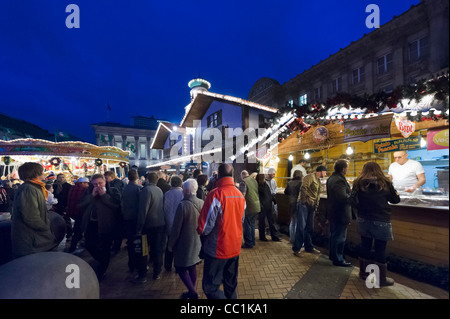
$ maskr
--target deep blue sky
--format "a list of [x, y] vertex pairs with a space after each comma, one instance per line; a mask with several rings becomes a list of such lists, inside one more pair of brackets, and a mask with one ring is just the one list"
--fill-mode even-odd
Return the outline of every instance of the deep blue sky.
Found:
[[[62, 130], [94, 142], [94, 132], [90, 124], [107, 120], [107, 101], [111, 105], [110, 121], [130, 125], [134, 115], [152, 116], [179, 122], [189, 101], [188, 81], [200, 75], [212, 83], [211, 91], [246, 98], [253, 84], [261, 77], [272, 77], [282, 84], [371, 31], [365, 25], [366, 16], [365, 7], [374, 2], [380, 7], [382, 25], [421, 1], [417, 0], [346, 0], [342, 1], [264, 0], [204, 0], [166, 1], [134, 0], [130, 1], [82, 0], [0, 0], [0, 112], [32, 122], [50, 131]], [[80, 29], [66, 29], [66, 6], [73, 3], [80, 7]]]

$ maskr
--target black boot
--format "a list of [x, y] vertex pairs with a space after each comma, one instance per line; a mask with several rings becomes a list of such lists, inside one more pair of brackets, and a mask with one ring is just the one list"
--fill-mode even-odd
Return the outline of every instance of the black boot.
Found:
[[360, 256], [359, 261], [359, 267], [360, 269], [359, 273], [359, 277], [364, 280], [367, 278], [368, 274], [366, 271], [366, 269], [367, 265], [371, 264], [371, 261], [367, 259], [361, 258]]
[[375, 262], [375, 264], [379, 267], [380, 273], [380, 287], [386, 286], [390, 286], [394, 285], [394, 281], [393, 279], [386, 276], [387, 272], [387, 264], [385, 263], [381, 263]]

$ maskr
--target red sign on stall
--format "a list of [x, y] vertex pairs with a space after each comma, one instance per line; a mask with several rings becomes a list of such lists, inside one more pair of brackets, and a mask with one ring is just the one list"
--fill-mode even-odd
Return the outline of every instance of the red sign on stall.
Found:
[[427, 150], [449, 149], [449, 130], [450, 129], [446, 128], [444, 129], [429, 129], [427, 132]]

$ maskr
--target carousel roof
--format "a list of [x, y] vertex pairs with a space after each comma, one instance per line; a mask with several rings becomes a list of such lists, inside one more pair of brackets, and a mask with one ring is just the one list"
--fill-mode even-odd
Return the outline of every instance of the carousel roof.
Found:
[[8, 141], [0, 141], [0, 156], [22, 155], [35, 156], [46, 156], [53, 157], [64, 156], [90, 158], [97, 158], [129, 163], [129, 151], [124, 151], [116, 147], [110, 146], [98, 146], [88, 143], [75, 141], [61, 142], [56, 143], [49, 141], [29, 138], [27, 139], [19, 139]]

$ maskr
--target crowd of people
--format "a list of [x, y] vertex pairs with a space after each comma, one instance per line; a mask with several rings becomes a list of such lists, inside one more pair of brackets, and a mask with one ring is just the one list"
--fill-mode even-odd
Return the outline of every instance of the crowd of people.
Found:
[[[65, 252], [78, 254], [84, 247], [97, 263], [94, 269], [100, 281], [105, 277], [112, 256], [119, 251], [125, 238], [128, 254], [128, 265], [130, 272], [135, 272], [132, 283], [146, 283], [150, 262], [153, 280], [159, 280], [163, 266], [166, 271], [175, 270], [188, 290], [181, 298], [198, 299], [196, 288], [197, 266], [204, 259], [203, 290], [208, 298], [235, 298], [240, 251], [242, 247], [252, 248], [242, 244], [242, 239], [249, 236], [245, 226], [244, 217], [253, 215], [251, 230], [255, 233], [255, 218], [259, 213], [260, 239], [266, 241], [264, 219], [268, 220], [272, 241], [279, 241], [279, 235], [274, 225], [273, 210], [275, 206], [274, 193], [269, 186], [274, 174], [268, 176], [267, 184], [264, 174], [253, 174], [248, 180], [242, 175], [250, 186], [241, 192], [234, 180], [234, 171], [231, 165], [223, 164], [209, 177], [197, 169], [191, 175], [183, 174], [168, 177], [161, 171], [148, 172], [141, 179], [136, 169], [128, 171], [126, 182], [118, 178], [113, 171], [77, 179], [73, 185], [67, 182], [64, 174], [57, 174], [53, 182], [45, 181], [43, 165], [29, 162], [20, 166], [18, 172], [23, 184], [15, 191], [6, 184], [2, 189], [8, 190], [8, 207], [1, 207], [2, 211], [12, 211], [12, 250], [15, 258], [39, 252], [56, 250], [59, 243], [52, 232], [50, 222], [50, 213], [60, 214], [66, 222], [66, 235], [67, 243]], [[148, 256], [137, 250], [138, 246], [142, 247], [146, 243], [149, 249]]]
[[[276, 224], [277, 204], [275, 198], [278, 189], [273, 168], [266, 175], [241, 171], [241, 183], [235, 185], [233, 165], [222, 163], [210, 178], [197, 169], [192, 176], [174, 175], [169, 178], [161, 171], [147, 172], [142, 180], [135, 169], [129, 170], [126, 182], [118, 178], [113, 171], [80, 178], [72, 185], [65, 180], [64, 174], [57, 175], [54, 184], [44, 183], [44, 168], [39, 164], [30, 162], [20, 166], [18, 172], [23, 184], [15, 190], [6, 182], [2, 184], [0, 195], [4, 198], [0, 211], [12, 211], [12, 250], [15, 258], [38, 252], [55, 250], [59, 243], [52, 232], [49, 219], [49, 212], [60, 214], [67, 222], [66, 237], [71, 243], [66, 252], [75, 253], [80, 242], [98, 263], [95, 270], [99, 280], [103, 279], [109, 266], [110, 256], [121, 249], [122, 241], [126, 239], [129, 271], [136, 273], [132, 280], [136, 284], [146, 282], [150, 261], [153, 280], [159, 280], [163, 267], [170, 272], [173, 267], [188, 290], [181, 298], [196, 299], [197, 265], [204, 261], [202, 288], [208, 298], [236, 298], [240, 248], [252, 249], [255, 245], [255, 225], [258, 218], [259, 241], [267, 241], [267, 233], [274, 242], [281, 240]], [[393, 185], [391, 178], [386, 177], [377, 162], [367, 162], [351, 189], [346, 178], [348, 163], [345, 159], [334, 163], [334, 171], [326, 183], [327, 202], [326, 221], [330, 227], [329, 258], [335, 266], [352, 266], [343, 258], [348, 225], [357, 212], [358, 230], [361, 236], [360, 277], [366, 279], [365, 266], [374, 262], [380, 267], [381, 286], [392, 285], [394, 280], [386, 277], [386, 244], [393, 239], [389, 203], [398, 203], [400, 198]], [[319, 205], [322, 179], [327, 176], [327, 168], [321, 164], [314, 172], [304, 175], [303, 170], [295, 169], [284, 193], [289, 195], [291, 211], [290, 239], [294, 256], [301, 257], [305, 253], [320, 254], [313, 243], [314, 221]], [[143, 252], [146, 244], [148, 248], [148, 255]]]

